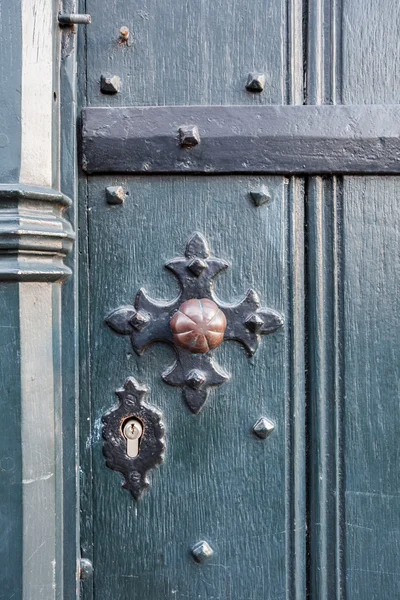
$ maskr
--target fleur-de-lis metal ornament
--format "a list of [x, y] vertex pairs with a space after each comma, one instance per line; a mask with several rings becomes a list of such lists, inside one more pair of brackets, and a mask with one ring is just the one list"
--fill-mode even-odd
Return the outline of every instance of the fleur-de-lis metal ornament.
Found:
[[211, 387], [223, 384], [231, 376], [214, 360], [213, 351], [225, 340], [236, 340], [244, 346], [250, 356], [256, 352], [262, 335], [273, 333], [284, 324], [283, 316], [273, 309], [262, 307], [259, 297], [253, 289], [249, 289], [243, 299], [235, 304], [226, 304], [217, 299], [213, 291], [213, 281], [216, 275], [228, 267], [228, 262], [211, 256], [206, 240], [200, 233], [194, 232], [186, 245], [185, 256], [173, 259], [165, 265], [179, 280], [181, 287], [181, 295], [173, 302], [159, 302], [150, 298], [142, 288], [138, 292], [133, 305], [121, 306], [106, 317], [106, 323], [117, 333], [130, 336], [133, 348], [140, 356], [151, 343], [158, 341], [169, 342], [174, 346], [177, 356], [176, 362], [162, 374], [163, 380], [169, 385], [182, 387], [187, 404], [193, 413], [197, 413], [202, 409]]

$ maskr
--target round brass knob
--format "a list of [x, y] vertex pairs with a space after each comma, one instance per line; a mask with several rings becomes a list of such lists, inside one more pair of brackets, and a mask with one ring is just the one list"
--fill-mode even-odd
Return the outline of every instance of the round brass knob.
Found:
[[171, 328], [173, 333], [174, 341], [177, 345], [193, 353], [203, 354], [218, 347], [222, 343], [227, 324], [225, 315], [214, 301], [206, 299], [191, 299], [183, 303], [171, 319]]

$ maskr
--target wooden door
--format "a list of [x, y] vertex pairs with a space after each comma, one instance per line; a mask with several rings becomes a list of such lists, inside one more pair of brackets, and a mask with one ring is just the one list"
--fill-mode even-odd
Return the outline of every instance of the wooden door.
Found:
[[[373, 600], [396, 597], [399, 560], [398, 377], [399, 243], [398, 178], [398, 98], [396, 9], [391, 2], [334, 1], [256, 0], [250, 2], [149, 0], [146, 4], [86, 1], [86, 10], [93, 16], [82, 42], [79, 66], [82, 116], [82, 171], [80, 180], [81, 480], [81, 555], [93, 562], [94, 574], [82, 582], [82, 596], [96, 600], [188, 598], [243, 600], [264, 599]], [[211, 300], [225, 317], [224, 342], [207, 352], [184, 348], [171, 320], [186, 301]], [[147, 453], [146, 436], [154, 432], [149, 488], [139, 495], [137, 459], [121, 458], [124, 418], [136, 415], [132, 399], [142, 395], [149, 388], [145, 402], [162, 414], [145, 423], [140, 452]], [[131, 401], [131, 414], [114, 412]], [[123, 469], [131, 491], [121, 488]]]

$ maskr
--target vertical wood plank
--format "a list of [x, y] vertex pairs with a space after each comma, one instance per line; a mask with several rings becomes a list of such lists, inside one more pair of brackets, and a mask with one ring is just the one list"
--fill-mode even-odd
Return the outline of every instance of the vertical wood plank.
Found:
[[[398, 178], [345, 177], [343, 191], [344, 272], [343, 276], [345, 333], [344, 344], [345, 427], [346, 519], [346, 558], [348, 600], [364, 597], [372, 600], [394, 597], [398, 594], [399, 552], [399, 492], [400, 488], [398, 438], [399, 409], [398, 400], [399, 361], [398, 339], [399, 289], [398, 283], [399, 255]], [[397, 67], [400, 57], [399, 31], [400, 19], [397, 3], [392, 0], [380, 2], [343, 0], [343, 100], [347, 103], [399, 103], [399, 71]]]
[[2, 566], [1, 573], [2, 585], [0, 591], [0, 599], [7, 600], [14, 594], [16, 598], [22, 598], [22, 542], [23, 538], [22, 501], [22, 467], [21, 444], [21, 413], [20, 398], [21, 394], [20, 365], [21, 359], [19, 345], [20, 333], [19, 310], [19, 283], [1, 283], [0, 284], [0, 351], [2, 358], [2, 365], [0, 381], [0, 408], [3, 425], [3, 433], [1, 439], [0, 478], [0, 528], [1, 532], [0, 543], [0, 559]]
[[[307, 245], [307, 367], [308, 422], [307, 430], [308, 446], [307, 466], [309, 554], [308, 591], [310, 598], [321, 600], [340, 600], [346, 598], [344, 566], [344, 541], [343, 436], [342, 414], [343, 394], [340, 383], [342, 375], [341, 348], [342, 311], [341, 306], [341, 179], [336, 177], [328, 178], [314, 177], [308, 179], [306, 199]], [[342, 53], [341, 38], [342, 20], [342, 0], [320, 0], [308, 3], [307, 84], [307, 104], [332, 104], [341, 103], [342, 91], [341, 77]]]
[[[338, 600], [345, 597], [343, 567], [343, 538], [342, 533], [343, 511], [342, 469], [341, 392], [339, 384], [340, 378], [340, 316], [339, 267], [340, 231], [338, 222], [340, 213], [340, 179], [315, 177], [307, 181], [307, 264], [308, 376], [308, 458], [309, 562], [308, 586], [310, 597], [320, 600]], [[340, 69], [341, 63], [341, 0], [321, 0], [309, 4], [308, 19], [307, 84], [307, 102], [311, 104], [336, 103], [341, 101]]]
[[343, 465], [344, 455], [342, 414], [343, 410], [342, 369], [342, 340], [341, 233], [341, 206], [342, 202], [341, 187], [336, 178], [332, 179], [311, 178], [308, 184], [307, 199], [308, 249], [307, 253], [308, 275], [307, 313], [308, 351], [308, 384], [307, 388], [309, 405], [308, 424], [308, 480], [310, 573], [309, 578], [310, 598], [323, 599], [344, 598], [343, 545]]
[[[84, 598], [108, 599], [115, 595], [152, 598], [208, 596], [218, 598], [283, 598], [301, 600], [305, 597], [304, 354], [304, 226], [303, 187], [302, 181], [254, 177], [111, 177], [82, 178], [82, 276], [81, 298], [82, 322], [90, 324], [81, 331], [82, 356], [81, 441], [82, 470], [83, 552], [94, 559], [94, 583], [83, 582]], [[127, 3], [117, 6], [110, 22], [110, 6], [89, 1], [85, 7], [94, 20], [87, 32], [87, 64], [82, 51], [80, 73], [88, 72], [87, 87], [80, 100], [93, 106], [122, 105], [303, 103], [302, 39], [302, 5], [301, 1], [243, 4], [188, 3], [180, 5], [153, 0], [143, 8]], [[269, 304], [284, 307], [288, 328], [266, 344], [259, 356], [249, 361], [234, 343], [220, 349], [219, 358], [234, 375], [231, 384], [214, 392], [203, 412], [195, 418], [187, 413], [177, 390], [166, 387], [159, 378], [160, 369], [172, 359], [171, 349], [154, 346], [140, 359], [133, 354], [128, 340], [117, 337], [104, 327], [103, 318], [109, 310], [132, 299], [133, 292], [142, 284], [157, 297], [173, 297], [178, 287], [162, 267], [165, 261], [183, 249], [186, 238], [193, 230], [201, 230], [211, 242], [213, 252], [232, 262], [232, 269], [216, 285], [223, 299], [238, 298], [247, 286], [259, 287]], [[136, 505], [120, 487], [119, 476], [105, 469], [101, 448], [101, 415], [115, 403], [114, 392], [129, 374], [151, 385], [151, 402], [163, 409], [167, 426], [167, 454], [165, 463], [152, 474], [151, 492]], [[250, 435], [253, 421], [264, 412], [276, 420], [276, 435], [263, 447]], [[201, 568], [193, 563], [188, 548], [203, 535], [215, 547], [215, 560]], [[110, 207], [105, 203], [104, 187], [124, 184], [130, 193], [123, 207]], [[249, 201], [250, 186], [268, 185], [274, 202], [258, 211]], [[100, 93], [99, 84], [103, 72], [121, 76], [121, 92], [111, 97]], [[246, 77], [252, 69], [266, 72], [266, 87], [261, 95], [245, 91]], [[134, 40], [131, 47], [118, 43], [119, 26], [128, 25]]]
[[0, 183], [13, 183], [19, 181], [21, 153], [21, 122], [20, 118], [21, 108], [21, 81], [22, 59], [21, 26], [22, 21], [21, 4], [12, 0], [3, 0], [0, 9], [0, 79], [4, 82], [0, 89]]
[[363, 597], [374, 600], [384, 597], [395, 597], [398, 592], [398, 573], [400, 568], [399, 533], [399, 493], [400, 487], [398, 429], [400, 414], [398, 398], [399, 394], [399, 322], [397, 316], [400, 310], [399, 261], [400, 223], [398, 207], [400, 188], [398, 178], [346, 178], [344, 185], [344, 315], [346, 325], [344, 349], [345, 364], [344, 379], [345, 393], [346, 541], [347, 586], [349, 600]]

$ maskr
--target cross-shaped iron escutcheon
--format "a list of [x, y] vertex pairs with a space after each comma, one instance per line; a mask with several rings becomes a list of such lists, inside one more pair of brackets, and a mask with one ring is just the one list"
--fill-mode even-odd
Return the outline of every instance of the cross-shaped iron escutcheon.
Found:
[[220, 272], [228, 267], [228, 262], [211, 256], [206, 239], [196, 231], [186, 244], [185, 257], [174, 258], [165, 265], [179, 280], [181, 287], [181, 295], [173, 302], [162, 302], [151, 299], [142, 288], [137, 294], [133, 305], [121, 306], [106, 317], [106, 323], [117, 333], [130, 336], [133, 348], [140, 356], [152, 342], [169, 342], [174, 346], [177, 356], [176, 362], [162, 374], [163, 380], [170, 385], [182, 387], [187, 404], [193, 413], [199, 413], [207, 398], [210, 387], [220, 385], [229, 379], [229, 375], [214, 359], [213, 350], [225, 340], [236, 340], [244, 346], [250, 356], [257, 351], [261, 335], [273, 333], [282, 326], [284, 321], [282, 315], [273, 309], [260, 307], [260, 300], [254, 289], [249, 289], [243, 299], [236, 304], [224, 304], [213, 293], [213, 279]]

